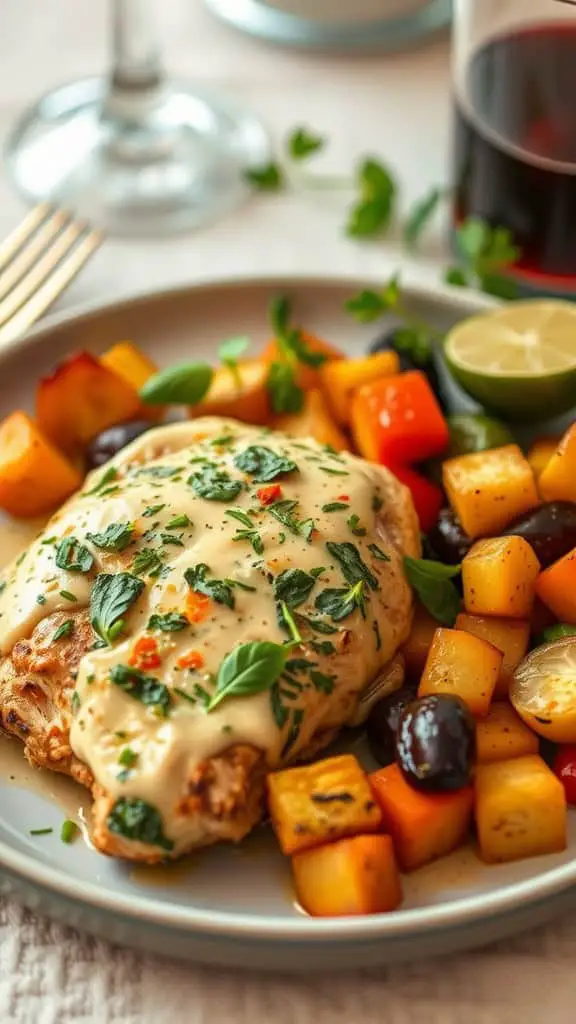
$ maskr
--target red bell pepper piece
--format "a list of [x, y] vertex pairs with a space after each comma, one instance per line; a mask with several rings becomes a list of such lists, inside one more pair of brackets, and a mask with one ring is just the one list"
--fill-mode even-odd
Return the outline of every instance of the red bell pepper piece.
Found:
[[437, 485], [413, 470], [405, 467], [394, 467], [391, 472], [410, 490], [422, 533], [427, 533], [436, 525], [441, 509], [445, 503], [443, 491]]
[[572, 744], [561, 747], [553, 763], [553, 770], [564, 786], [567, 802], [572, 806], [576, 805], [576, 745]]
[[410, 371], [401, 374], [380, 378], [357, 389], [352, 400], [352, 428], [355, 441], [361, 455], [373, 462], [378, 462], [389, 467], [409, 465], [442, 454], [448, 446], [449, 438], [448, 425], [426, 376], [421, 371]]

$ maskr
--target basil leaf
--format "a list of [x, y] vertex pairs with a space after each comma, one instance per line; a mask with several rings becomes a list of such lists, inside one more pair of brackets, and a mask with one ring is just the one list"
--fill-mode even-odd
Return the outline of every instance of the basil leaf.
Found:
[[370, 237], [380, 234], [389, 226], [394, 210], [397, 194], [397, 185], [390, 171], [374, 158], [366, 158], [360, 165], [357, 175], [357, 183], [359, 191], [359, 197], [350, 212], [347, 227], [347, 234], [352, 237]]
[[67, 537], [60, 541], [56, 547], [55, 556], [55, 561], [57, 567], [66, 571], [86, 573], [90, 571], [94, 564], [94, 558], [91, 552], [83, 545], [73, 537]]
[[242, 490], [242, 483], [232, 478], [226, 472], [210, 466], [206, 466], [188, 479], [188, 483], [200, 497], [208, 500], [224, 502], [234, 500]]
[[417, 559], [405, 555], [404, 564], [407, 579], [416, 592], [420, 600], [433, 617], [442, 624], [449, 627], [453, 625], [460, 608], [460, 594], [451, 579], [461, 572], [460, 566], [449, 566], [433, 560]]
[[442, 199], [446, 194], [446, 190], [434, 186], [426, 195], [415, 203], [409, 212], [403, 230], [403, 239], [408, 248], [414, 249], [421, 235], [436, 211]]
[[162, 818], [158, 810], [152, 805], [141, 799], [132, 797], [120, 797], [114, 804], [107, 817], [107, 826], [110, 832], [121, 835], [126, 838], [169, 851], [173, 849], [174, 843], [164, 835]]
[[325, 137], [319, 135], [304, 126], [298, 126], [290, 134], [287, 141], [287, 145], [288, 153], [292, 160], [297, 161], [305, 160], [310, 155], [320, 150], [324, 147], [326, 141]]
[[247, 182], [260, 191], [274, 192], [282, 190], [285, 184], [283, 172], [278, 164], [271, 162], [258, 168], [247, 169], [243, 174]]
[[207, 709], [209, 713], [226, 698], [252, 695], [271, 689], [281, 674], [290, 651], [290, 645], [282, 645], [264, 641], [255, 641], [240, 645], [226, 656], [222, 662], [217, 675], [215, 692]]
[[160, 404], [186, 404], [193, 405], [201, 401], [210, 388], [213, 376], [213, 368], [207, 364], [195, 362], [182, 362], [159, 372], [148, 379], [140, 390], [139, 394], [143, 402], [153, 405]]
[[352, 514], [346, 521], [347, 525], [353, 534], [357, 536], [365, 536], [367, 532], [365, 528], [360, 525], [360, 517], [356, 514]]
[[244, 336], [235, 336], [224, 341], [220, 344], [217, 350], [218, 359], [222, 362], [226, 364], [236, 363], [238, 359], [246, 350], [250, 343], [249, 337]]
[[180, 631], [189, 625], [188, 619], [183, 615], [178, 613], [170, 612], [163, 614], [153, 614], [150, 618], [147, 625], [147, 630], [159, 630], [162, 632], [175, 632]]
[[134, 530], [134, 524], [129, 522], [111, 523], [103, 532], [95, 533], [88, 533], [87, 538], [97, 547], [101, 549], [117, 552], [123, 551], [132, 541]]
[[316, 583], [316, 578], [310, 574], [300, 569], [288, 569], [275, 578], [273, 586], [274, 596], [277, 602], [284, 602], [288, 607], [295, 608], [305, 602]]
[[132, 697], [146, 706], [152, 706], [166, 715], [172, 703], [172, 698], [170, 692], [166, 686], [156, 678], [145, 674], [141, 671], [126, 665], [119, 664], [111, 667], [110, 677], [113, 683]]
[[342, 572], [347, 582], [352, 586], [363, 581], [374, 591], [379, 589], [380, 585], [377, 578], [370, 570], [363, 561], [356, 545], [350, 542], [337, 543], [333, 542], [327, 542], [326, 547], [329, 552], [340, 564]]
[[235, 599], [232, 588], [229, 584], [222, 580], [215, 578], [206, 578], [209, 571], [208, 565], [201, 563], [193, 567], [188, 568], [184, 574], [185, 580], [192, 589], [208, 596], [218, 603], [226, 606], [232, 610], [235, 606]]
[[92, 589], [90, 603], [90, 620], [93, 628], [100, 638], [107, 643], [111, 643], [110, 631], [113, 626], [128, 610], [140, 596], [144, 588], [144, 582], [134, 575], [125, 572], [117, 574], [99, 574]]
[[277, 361], [273, 361], [270, 365], [266, 382], [266, 386], [273, 412], [277, 414], [296, 413], [301, 411], [304, 401], [304, 393], [297, 383], [295, 369], [290, 364]]
[[269, 482], [282, 475], [291, 473], [298, 470], [297, 465], [290, 459], [276, 453], [270, 449], [263, 446], [253, 445], [236, 455], [233, 461], [239, 470], [252, 476], [256, 482]]
[[163, 563], [157, 551], [151, 548], [146, 548], [136, 554], [132, 562], [131, 567], [135, 574], [157, 575], [162, 568]]

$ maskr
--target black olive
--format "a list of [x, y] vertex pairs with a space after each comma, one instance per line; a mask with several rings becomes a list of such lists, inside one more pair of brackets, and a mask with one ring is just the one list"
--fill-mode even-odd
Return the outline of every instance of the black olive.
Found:
[[87, 469], [97, 468], [107, 462], [118, 452], [153, 426], [148, 420], [134, 420], [107, 428], [95, 437], [91, 442], [86, 453]]
[[406, 705], [413, 701], [415, 697], [415, 688], [405, 685], [380, 701], [371, 710], [366, 725], [367, 740], [373, 757], [380, 765], [384, 766], [394, 763], [396, 755], [396, 735], [400, 716]]
[[398, 726], [396, 745], [396, 759], [407, 782], [417, 789], [430, 792], [445, 792], [460, 789], [471, 781], [475, 756], [475, 722], [466, 704], [459, 697], [446, 694], [438, 694], [420, 698], [407, 705], [401, 714]]
[[470, 549], [474, 542], [463, 530], [457, 518], [452, 510], [447, 507], [441, 510], [436, 524], [427, 536], [427, 557], [434, 558], [446, 564], [459, 564]]
[[415, 360], [412, 355], [403, 349], [397, 342], [398, 328], [391, 328], [373, 341], [368, 349], [370, 354], [386, 351], [394, 351], [398, 354], [401, 371], [420, 370], [425, 374], [440, 406], [444, 410], [448, 408], [448, 400], [443, 388], [440, 377], [434, 363], [433, 356], [424, 362]]
[[543, 504], [513, 521], [503, 532], [507, 535], [518, 535], [528, 541], [535, 552], [543, 568], [548, 566], [576, 547], [576, 503], [568, 501], [552, 501]]

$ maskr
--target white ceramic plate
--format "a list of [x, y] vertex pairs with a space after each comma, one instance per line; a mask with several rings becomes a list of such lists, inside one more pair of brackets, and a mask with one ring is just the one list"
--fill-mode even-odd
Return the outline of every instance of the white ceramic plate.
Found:
[[[116, 942], [126, 942], [157, 953], [226, 965], [287, 970], [358, 967], [462, 949], [535, 925], [576, 903], [576, 820], [572, 821], [571, 843], [566, 853], [497, 867], [485, 867], [469, 848], [405, 878], [406, 902], [401, 910], [388, 915], [330, 920], [309, 919], [294, 906], [288, 866], [264, 828], [235, 849], [223, 846], [196, 855], [170, 869], [135, 869], [98, 854], [81, 841], [67, 847], [59, 840], [60, 822], [82, 803], [82, 792], [72, 783], [26, 768], [16, 740], [0, 740], [0, 890], [12, 893], [34, 908]], [[179, 359], [212, 356], [219, 341], [233, 334], [249, 333], [257, 346], [267, 338], [266, 308], [269, 297], [280, 292], [291, 295], [298, 320], [354, 353], [361, 353], [380, 326], [358, 326], [343, 313], [343, 300], [359, 288], [379, 283], [347, 279], [297, 280], [235, 281], [165, 292], [52, 317], [23, 340], [6, 348], [0, 356], [0, 417], [18, 406], [30, 407], [37, 377], [63, 355], [81, 346], [99, 353], [115, 340], [130, 337], [163, 365]], [[439, 288], [436, 293], [408, 290], [409, 306], [442, 328], [468, 314], [491, 305], [491, 301], [468, 293]], [[52, 835], [31, 836], [30, 829], [53, 827]]]

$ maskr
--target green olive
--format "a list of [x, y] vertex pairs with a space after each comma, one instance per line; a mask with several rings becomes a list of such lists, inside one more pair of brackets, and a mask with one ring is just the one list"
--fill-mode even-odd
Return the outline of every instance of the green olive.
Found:
[[447, 417], [450, 434], [449, 456], [453, 457], [500, 447], [514, 442], [514, 438], [507, 426], [500, 421], [482, 414], [458, 414]]

